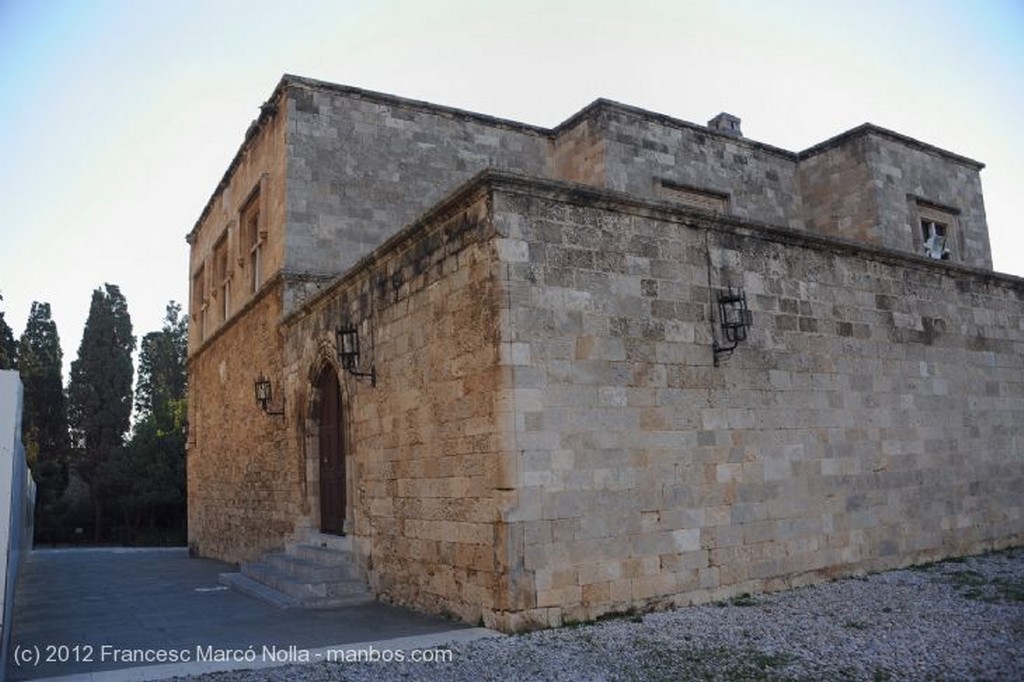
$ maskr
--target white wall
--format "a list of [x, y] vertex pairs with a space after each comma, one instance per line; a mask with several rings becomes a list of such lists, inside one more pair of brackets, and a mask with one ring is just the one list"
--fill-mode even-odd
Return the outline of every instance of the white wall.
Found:
[[5, 568], [0, 577], [0, 611], [2, 617], [0, 624], [0, 679], [6, 678], [7, 654], [11, 638], [10, 625], [12, 621], [17, 575], [21, 562], [31, 548], [35, 487], [26, 464], [21, 438], [22, 386], [18, 373], [14, 371], [0, 371], [0, 563]]

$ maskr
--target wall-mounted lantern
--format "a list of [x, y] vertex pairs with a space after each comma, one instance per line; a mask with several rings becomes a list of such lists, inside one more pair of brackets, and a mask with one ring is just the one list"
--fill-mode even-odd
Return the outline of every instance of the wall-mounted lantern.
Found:
[[272, 399], [272, 385], [270, 380], [261, 373], [254, 383], [254, 389], [256, 401], [259, 407], [268, 415], [273, 415], [278, 416], [284, 414], [283, 403], [280, 411], [273, 411], [269, 409]]
[[719, 343], [718, 338], [713, 341], [714, 365], [718, 367], [720, 356], [728, 357], [737, 346], [747, 338], [747, 329], [752, 326], [752, 312], [748, 309], [745, 292], [741, 289], [729, 288], [719, 293], [718, 300], [720, 325], [725, 344]]
[[336, 344], [339, 361], [343, 369], [347, 370], [350, 374], [358, 379], [364, 377], [370, 377], [372, 386], [376, 387], [376, 373], [375, 366], [371, 365], [369, 372], [362, 372], [355, 369], [359, 365], [360, 349], [358, 331], [354, 328], [347, 328], [338, 327], [336, 331]]

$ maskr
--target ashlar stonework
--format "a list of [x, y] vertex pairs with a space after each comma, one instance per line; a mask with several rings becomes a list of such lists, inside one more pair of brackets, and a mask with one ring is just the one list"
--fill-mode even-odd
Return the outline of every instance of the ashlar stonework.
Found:
[[[870, 124], [797, 154], [742, 138], [738, 119], [720, 131], [600, 99], [553, 130], [286, 75], [262, 110], [191, 233], [189, 537], [193, 553], [241, 562], [328, 528], [348, 534], [369, 588], [380, 598], [510, 631], [590, 619], [610, 613], [719, 599], [1021, 543], [1024, 522], [1024, 280], [992, 272], [978, 163]], [[744, 341], [716, 359], [712, 348], [723, 341], [721, 293], [743, 292], [752, 318]], [[355, 377], [339, 359], [336, 331], [357, 329], [361, 350]], [[266, 414], [253, 400], [253, 381], [268, 377], [274, 393]], [[341, 411], [325, 410], [324, 377], [337, 379]], [[321, 474], [327, 460], [343, 462], [343, 485]], [[325, 495], [338, 502], [341, 518], [321, 519]], [[322, 439], [328, 412], [342, 429], [338, 440]], [[938, 232], [946, 253], [926, 253], [924, 240]]]

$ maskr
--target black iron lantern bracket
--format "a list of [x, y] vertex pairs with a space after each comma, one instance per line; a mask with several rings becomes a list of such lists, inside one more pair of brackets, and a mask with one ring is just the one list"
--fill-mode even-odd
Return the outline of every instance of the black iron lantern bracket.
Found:
[[369, 373], [356, 370], [359, 363], [360, 349], [358, 330], [351, 327], [338, 327], [336, 331], [336, 342], [338, 358], [342, 368], [346, 370], [358, 380], [364, 377], [370, 377], [372, 387], [376, 387], [376, 371], [375, 366], [371, 365]]
[[271, 410], [270, 406], [272, 402], [272, 385], [270, 380], [261, 373], [254, 383], [255, 398], [258, 405], [267, 415], [280, 416], [284, 414], [284, 407], [283, 402], [280, 410], [276, 411]]
[[713, 342], [714, 365], [718, 367], [721, 357], [729, 357], [738, 345], [747, 338], [747, 329], [752, 326], [752, 313], [748, 308], [745, 292], [741, 289], [730, 287], [718, 293], [719, 322], [724, 343], [715, 338]]

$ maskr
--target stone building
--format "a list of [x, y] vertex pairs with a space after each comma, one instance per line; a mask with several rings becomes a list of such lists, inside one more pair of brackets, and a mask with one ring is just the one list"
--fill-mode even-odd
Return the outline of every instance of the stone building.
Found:
[[[190, 234], [189, 543], [194, 553], [244, 563], [291, 543], [337, 547], [355, 557], [355, 575], [377, 597], [507, 630], [558, 624], [638, 608], [703, 601], [1020, 543], [1024, 522], [1024, 280], [993, 272], [979, 175], [982, 164], [868, 123], [797, 154], [744, 138], [737, 118], [723, 113], [703, 126], [600, 99], [551, 130], [289, 75], [285, 76], [264, 106]], [[356, 331], [360, 356], [341, 359], [338, 330]], [[271, 390], [260, 409], [253, 394], [260, 377]]]

